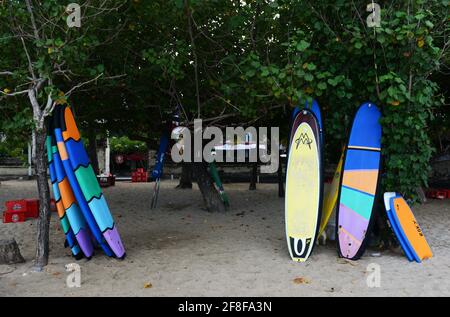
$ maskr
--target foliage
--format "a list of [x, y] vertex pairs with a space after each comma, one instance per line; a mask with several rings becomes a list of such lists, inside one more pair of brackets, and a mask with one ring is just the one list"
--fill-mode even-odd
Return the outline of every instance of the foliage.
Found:
[[[354, 112], [361, 103], [369, 100], [381, 107], [383, 116], [384, 189], [398, 191], [409, 197], [415, 197], [416, 187], [426, 185], [430, 159], [436, 142], [429, 137], [442, 137], [439, 126], [448, 122], [448, 111], [443, 107], [442, 88], [448, 81], [440, 79], [449, 60], [448, 47], [448, 0], [432, 0], [382, 1], [381, 27], [369, 28], [366, 23], [368, 1], [249, 0], [245, 1], [192, 0], [112, 1], [110, 6], [120, 8], [96, 14], [103, 1], [79, 1], [86, 15], [90, 17], [80, 30], [65, 28], [64, 1], [46, 0], [33, 3], [59, 26], [54, 28], [38, 15], [38, 19], [47, 29], [45, 40], [31, 42], [34, 65], [44, 76], [51, 77], [54, 94], [100, 75], [113, 78], [107, 81], [93, 81], [73, 93], [70, 100], [82, 128], [104, 135], [107, 129], [113, 135], [123, 135], [155, 146], [161, 132], [164, 114], [180, 106], [183, 121], [189, 123], [196, 117], [207, 119], [206, 124], [280, 126], [286, 136], [290, 108], [315, 97], [323, 109], [325, 123], [326, 161], [336, 162], [344, 145]], [[26, 79], [28, 71], [26, 57], [17, 38], [8, 37], [11, 26], [5, 22], [13, 14], [14, 26], [30, 23], [24, 5], [19, 2], [12, 2], [14, 11], [0, 4], [0, 43], [4, 57], [0, 61], [0, 70], [13, 70], [13, 77], [0, 76], [0, 88], [15, 91]], [[63, 61], [66, 73], [59, 72], [58, 67]]]
[[134, 141], [125, 136], [121, 136], [123, 137], [112, 137], [110, 140], [111, 151], [115, 153], [122, 154], [141, 153], [145, 153], [146, 151], [146, 146], [144, 142], [138, 141]]

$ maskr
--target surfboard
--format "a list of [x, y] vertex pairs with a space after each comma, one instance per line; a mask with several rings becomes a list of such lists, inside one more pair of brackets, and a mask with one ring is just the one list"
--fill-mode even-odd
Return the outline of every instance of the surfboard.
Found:
[[229, 200], [228, 196], [225, 191], [218, 171], [214, 162], [210, 162], [212, 163], [209, 163], [209, 172], [219, 192], [221, 199], [225, 206], [225, 207], [229, 207]]
[[160, 185], [160, 181], [163, 174], [163, 170], [165, 157], [166, 152], [169, 145], [169, 136], [165, 131], [160, 139], [159, 148], [157, 153], [156, 162], [153, 170], [152, 171], [151, 176], [155, 183], [152, 197], [151, 206], [152, 209], [156, 208], [159, 194]]
[[361, 257], [365, 250], [368, 234], [373, 222], [378, 192], [379, 173], [381, 161], [381, 136], [382, 132], [379, 120], [382, 114], [374, 103], [365, 103], [360, 106], [355, 115], [345, 151], [336, 214], [338, 255], [351, 260], [356, 260]]
[[60, 114], [61, 130], [64, 143], [73, 172], [82, 192], [84, 198], [87, 203], [100, 230], [109, 247], [117, 258], [125, 258], [125, 250], [118, 231], [105, 198], [100, 187], [86, 151], [83, 144], [81, 137], [71, 110], [68, 106], [62, 106]]
[[285, 208], [285, 226], [288, 249], [291, 257], [294, 261], [303, 262], [307, 260], [313, 250], [319, 227], [321, 217], [322, 197], [323, 193], [322, 170], [320, 129], [318, 121], [314, 114], [310, 110], [304, 109], [297, 114], [293, 124], [292, 140], [288, 159], [286, 185]]
[[47, 136], [46, 143], [48, 164], [51, 186], [56, 205], [57, 213], [59, 217], [61, 226], [66, 238], [67, 245], [71, 250], [72, 254], [77, 260], [81, 259], [83, 255], [82, 251], [79, 246], [75, 235], [70, 225], [70, 223], [64, 207], [62, 201], [61, 195], [58, 186], [56, 173], [53, 160], [52, 141], [52, 118], [50, 118], [48, 122], [47, 131]]
[[126, 255], [116, 227], [104, 198], [84, 147], [77, 127], [71, 111], [66, 105], [55, 107], [55, 134], [58, 150], [62, 160], [64, 168], [76, 199], [79, 205], [83, 215], [95, 239], [104, 251], [106, 255], [122, 258]]
[[57, 145], [59, 156], [60, 156], [64, 172], [65, 172], [71, 188], [83, 216], [95, 240], [108, 256], [113, 256], [113, 253], [107, 244], [91, 211], [83, 194], [74, 172], [68, 156], [68, 153], [65, 145], [61, 127], [62, 126], [61, 117], [62, 106], [57, 106], [54, 111], [54, 133]]
[[[69, 221], [69, 223], [86, 258], [90, 258], [93, 254], [93, 246], [90, 235], [90, 232], [78, 206], [67, 178], [58, 152], [54, 150], [53, 155], [53, 160], [55, 163], [55, 168], [57, 183], [57, 187], [60, 193], [60, 203], [62, 208], [64, 209]], [[54, 191], [56, 191], [55, 187]]]
[[390, 209], [393, 215], [393, 219], [397, 226], [399, 235], [400, 235], [409, 249], [413, 258], [416, 262], [420, 262], [425, 259], [431, 258], [433, 254], [418, 223], [405, 199], [401, 195], [397, 194], [395, 196], [390, 198]]
[[394, 213], [392, 210], [390, 205], [391, 199], [396, 197], [396, 193], [392, 192], [386, 192], [384, 195], [384, 203], [389, 222], [390, 226], [393, 231], [405, 254], [409, 261], [414, 261], [410, 248], [407, 244], [405, 240], [405, 238], [400, 232], [397, 221], [396, 221]]
[[321, 222], [318, 236], [320, 236], [325, 229], [327, 225], [333, 211], [336, 205], [337, 201], [340, 184], [341, 175], [344, 153], [344, 151], [341, 156], [335, 172], [330, 186], [325, 198], [324, 202]]

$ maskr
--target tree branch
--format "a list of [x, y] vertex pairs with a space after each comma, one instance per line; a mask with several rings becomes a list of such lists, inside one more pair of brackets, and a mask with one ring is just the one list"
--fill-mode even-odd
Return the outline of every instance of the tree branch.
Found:
[[26, 0], [26, 4], [28, 12], [29, 12], [32, 25], [33, 29], [34, 36], [36, 40], [40, 40], [40, 39], [38, 31], [35, 20], [33, 12], [32, 5], [30, 0]]
[[101, 73], [94, 78], [84, 82], [78, 84], [73, 87], [66, 93], [65, 94], [66, 97], [68, 97], [76, 90], [86, 85], [95, 81], [100, 77], [103, 76], [103, 73]]
[[31, 58], [29, 54], [24, 40], [23, 37], [20, 37], [22, 44], [23, 47], [28, 61], [28, 67], [29, 71], [32, 76], [33, 80], [37, 80], [37, 79], [34, 72], [32, 63]]
[[201, 107], [199, 91], [198, 67], [198, 59], [196, 51], [195, 43], [193, 34], [192, 25], [192, 13], [189, 7], [189, 0], [186, 0], [185, 3], [187, 12], [188, 20], [188, 29], [191, 42], [193, 57], [194, 55], [194, 71], [195, 81], [196, 93], [198, 117], [199, 119], [201, 116]]
[[11, 93], [7, 93], [3, 91], [0, 90], [0, 93], [4, 95], [9, 97], [14, 96], [25, 94], [29, 93], [28, 92], [28, 88], [27, 90], [24, 90]]

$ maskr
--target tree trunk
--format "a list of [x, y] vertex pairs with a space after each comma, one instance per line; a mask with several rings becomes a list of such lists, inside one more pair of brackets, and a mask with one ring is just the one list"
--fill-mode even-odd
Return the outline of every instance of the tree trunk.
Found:
[[176, 188], [185, 189], [191, 189], [192, 187], [192, 163], [184, 162], [182, 162], [182, 169], [180, 181]]
[[45, 153], [46, 129], [44, 128], [35, 131], [36, 135], [36, 156], [35, 165], [39, 198], [40, 202], [37, 238], [37, 248], [36, 252], [35, 265], [37, 269], [41, 269], [48, 264], [49, 248], [49, 233], [51, 212], [50, 211], [50, 194], [47, 175], [47, 161]]
[[6, 240], [0, 240], [0, 264], [12, 264], [21, 263], [25, 262], [25, 261], [20, 252], [19, 248], [15, 239], [10, 239]]
[[226, 208], [221, 199], [219, 193], [216, 189], [207, 170], [207, 166], [206, 163], [192, 163], [194, 175], [204, 200], [206, 207], [209, 212], [225, 212]]
[[89, 142], [87, 152], [88, 150], [88, 155], [90, 159], [91, 163], [92, 166], [96, 175], [100, 175], [98, 158], [97, 151], [97, 143], [95, 131], [89, 128], [88, 133], [88, 138]]

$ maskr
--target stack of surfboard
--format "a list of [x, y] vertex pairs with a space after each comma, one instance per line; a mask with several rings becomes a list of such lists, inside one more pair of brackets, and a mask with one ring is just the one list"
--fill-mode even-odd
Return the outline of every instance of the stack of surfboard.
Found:
[[51, 183], [62, 228], [66, 237], [66, 245], [70, 247], [74, 257], [78, 259], [84, 257], [91, 258], [95, 247], [101, 247], [106, 255], [121, 258], [125, 258], [125, 251], [115, 223], [112, 217], [108, 206], [97, 180], [93, 169], [84, 147], [71, 110], [67, 105], [57, 105], [53, 114], [48, 121], [47, 138], [47, 150]]
[[[361, 257], [365, 250], [378, 205], [381, 158], [381, 138], [382, 132], [380, 122], [381, 113], [375, 104], [368, 102], [361, 105], [356, 112], [350, 132], [347, 144], [342, 154], [322, 209], [323, 183], [323, 167], [322, 158], [323, 138], [321, 114], [318, 105], [314, 100], [311, 105], [306, 104], [304, 109], [296, 108], [293, 112], [290, 134], [286, 180], [285, 219], [288, 248], [292, 259], [299, 262], [306, 261], [312, 251], [318, 237], [324, 230], [334, 209], [336, 209], [336, 237], [339, 257], [355, 260]], [[386, 210], [392, 227], [409, 260], [421, 261], [433, 255], [409, 207], [400, 195], [388, 192], [385, 196]]]

